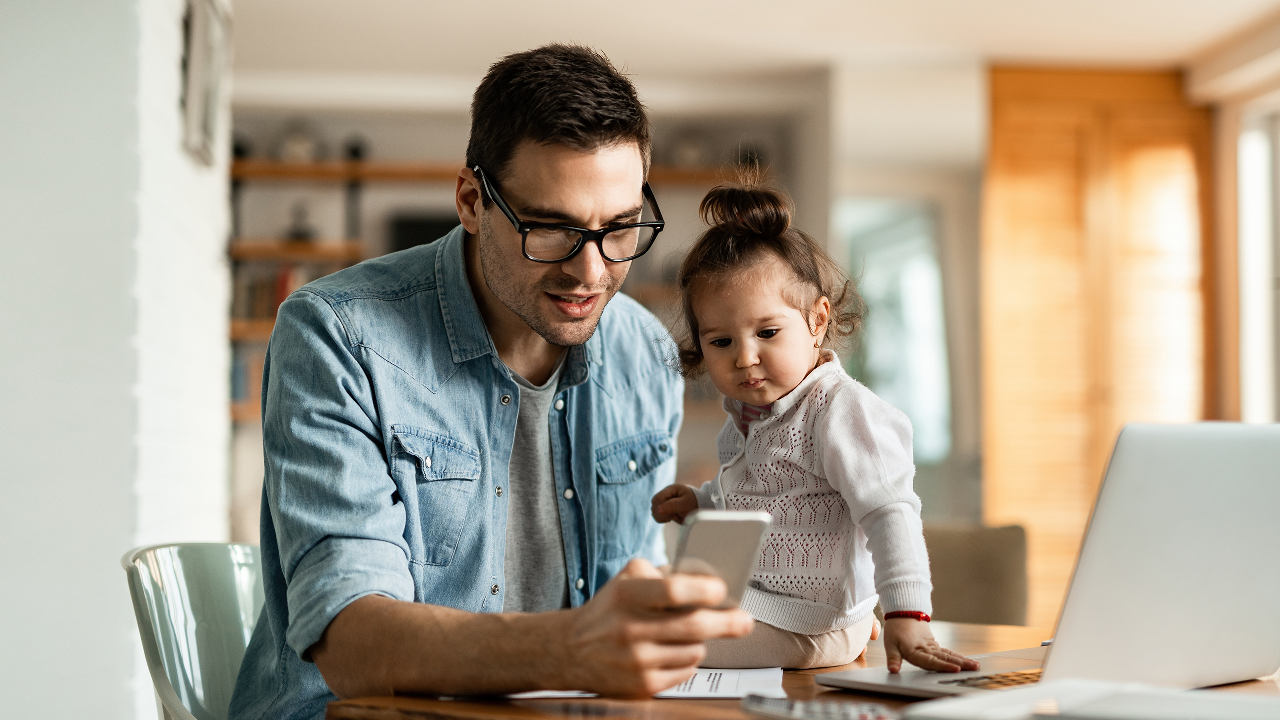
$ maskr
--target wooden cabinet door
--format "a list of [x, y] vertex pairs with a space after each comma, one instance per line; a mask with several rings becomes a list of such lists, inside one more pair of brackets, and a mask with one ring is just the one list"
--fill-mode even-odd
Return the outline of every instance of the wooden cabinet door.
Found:
[[1207, 113], [1184, 103], [1176, 73], [1082, 72], [995, 68], [991, 74], [991, 136], [984, 198], [982, 252], [984, 518], [989, 525], [1022, 524], [1028, 530], [1029, 624], [1049, 627], [1055, 622], [1096, 490], [1119, 427], [1127, 421], [1193, 421], [1203, 416], [1206, 368], [1204, 299], [1205, 201], [1210, 126]]

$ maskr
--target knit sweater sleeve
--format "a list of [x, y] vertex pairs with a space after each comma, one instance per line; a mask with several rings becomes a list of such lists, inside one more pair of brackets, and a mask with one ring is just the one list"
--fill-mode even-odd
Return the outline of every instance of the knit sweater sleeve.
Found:
[[853, 380], [832, 389], [827, 406], [817, 419], [815, 439], [829, 484], [841, 494], [855, 523], [862, 527], [875, 568], [874, 581], [884, 612], [909, 611], [932, 612], [929, 567], [920, 518], [920, 502], [912, 487], [914, 472], [911, 425], [906, 416]]
[[698, 509], [724, 509], [724, 502], [723, 493], [718, 490], [719, 478], [705, 482], [702, 486], [693, 489], [693, 491], [698, 503]]

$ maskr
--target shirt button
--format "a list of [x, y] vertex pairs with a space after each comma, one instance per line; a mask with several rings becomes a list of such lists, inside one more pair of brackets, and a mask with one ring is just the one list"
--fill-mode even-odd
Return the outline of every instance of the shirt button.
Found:
[[563, 495], [566, 500], [571, 500], [574, 496], [574, 492], [571, 488], [564, 491]]
[[563, 410], [565, 404], [563, 399], [557, 399], [554, 404], [554, 409], [558, 411]]
[[510, 404], [511, 400], [511, 395], [503, 395], [500, 399], [501, 404], [505, 406]]
[[665, 452], [669, 449], [667, 444], [660, 444], [659, 447], [660, 451]]
[[629, 460], [627, 463], [628, 470], [634, 472], [637, 468], [637, 463], [633, 460]]
[[581, 590], [585, 584], [584, 579], [578, 578], [575, 584], [576, 589]]
[[430, 468], [432, 465], [432, 461], [431, 457], [427, 456], [429, 457], [424, 458], [423, 462], [426, 468]]
[[502, 497], [503, 493], [503, 489], [500, 486], [496, 488], [496, 493], [497, 497]]
[[495, 595], [499, 593], [499, 584], [495, 584], [491, 586], [490, 591], [492, 595]]

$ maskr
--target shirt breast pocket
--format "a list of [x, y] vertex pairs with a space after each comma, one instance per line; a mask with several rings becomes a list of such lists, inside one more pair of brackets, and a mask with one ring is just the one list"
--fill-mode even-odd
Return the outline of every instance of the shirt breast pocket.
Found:
[[462, 529], [468, 515], [481, 469], [479, 451], [449, 437], [423, 430], [394, 426], [393, 474], [406, 507], [407, 522], [406, 535], [414, 560], [426, 565], [448, 566], [457, 549]]
[[620, 440], [599, 448], [596, 452], [601, 557], [602, 561], [628, 559], [641, 553], [644, 539], [653, 522], [650, 516], [650, 500], [656, 490], [653, 473], [659, 466], [674, 456], [673, 444], [667, 432], [655, 431]]

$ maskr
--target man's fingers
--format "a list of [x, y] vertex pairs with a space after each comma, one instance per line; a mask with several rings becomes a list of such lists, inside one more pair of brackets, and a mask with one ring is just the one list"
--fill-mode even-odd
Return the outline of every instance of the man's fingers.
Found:
[[723, 580], [713, 576], [678, 573], [669, 577], [669, 602], [671, 607], [717, 607], [725, 601], [727, 594], [727, 588]]
[[699, 643], [708, 639], [728, 637], [739, 637], [749, 634], [753, 625], [750, 615], [740, 610], [708, 610], [704, 609], [684, 614], [669, 614], [652, 616], [646, 619], [632, 621], [626, 626], [625, 639], [630, 642], [648, 642], [664, 644], [684, 644]]
[[645, 695], [649, 696], [675, 686], [693, 676], [696, 671], [696, 665], [684, 669], [662, 670], [647, 673], [645, 679]]
[[672, 644], [657, 642], [645, 642], [634, 645], [635, 657], [640, 667], [647, 671], [655, 669], [662, 670], [681, 670], [695, 667], [705, 657], [705, 648], [701, 642], [678, 644]]
[[650, 563], [642, 558], [635, 558], [628, 562], [620, 572], [614, 577], [621, 578], [644, 579], [660, 579], [664, 576]]
[[[664, 611], [681, 608], [716, 607], [724, 601], [727, 591], [722, 580], [713, 576], [695, 575], [678, 573], [664, 579], [654, 569], [652, 574], [646, 577], [660, 579], [656, 582], [629, 582], [617, 588], [620, 598], [628, 606], [656, 611]], [[627, 573], [633, 565], [629, 564], [620, 575], [635, 578], [642, 576]], [[651, 570], [651, 565], [644, 563]]]

